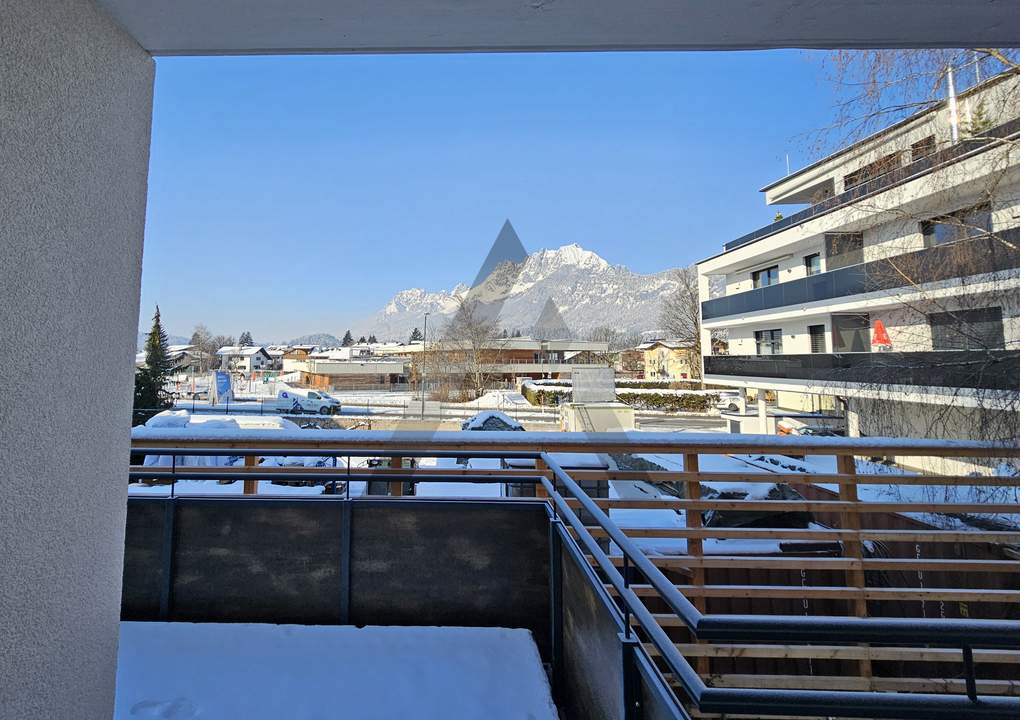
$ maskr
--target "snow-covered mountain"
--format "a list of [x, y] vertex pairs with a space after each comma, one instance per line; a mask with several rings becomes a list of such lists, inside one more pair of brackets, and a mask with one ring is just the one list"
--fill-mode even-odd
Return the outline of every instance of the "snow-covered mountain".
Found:
[[406, 340], [413, 328], [422, 326], [424, 313], [428, 312], [430, 334], [452, 317], [458, 306], [458, 298], [468, 294], [484, 303], [503, 301], [498, 316], [498, 325], [510, 331], [517, 329], [528, 335], [550, 297], [573, 336], [584, 337], [595, 327], [606, 326], [625, 332], [639, 333], [657, 328], [662, 296], [676, 289], [669, 270], [649, 275], [640, 275], [621, 265], [612, 265], [595, 253], [572, 243], [554, 250], [542, 250], [529, 255], [521, 265], [506, 262], [499, 265], [473, 291], [461, 283], [448, 291], [429, 292], [418, 287], [398, 292], [382, 310], [356, 324], [355, 334], [375, 333], [380, 339]]

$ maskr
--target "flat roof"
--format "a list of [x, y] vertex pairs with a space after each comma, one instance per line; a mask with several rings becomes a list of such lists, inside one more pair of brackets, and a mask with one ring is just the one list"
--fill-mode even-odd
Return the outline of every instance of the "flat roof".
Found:
[[925, 0], [921, 13], [917, 2], [834, 0], [806, 4], [800, 0], [728, 0], [724, 5], [696, 0], [473, 0], [466, 2], [435, 0], [115, 0], [97, 1], [143, 48], [156, 55], [532, 51], [665, 50], [801, 48], [1011, 47], [1016, 41], [1016, 6], [999, 0]]

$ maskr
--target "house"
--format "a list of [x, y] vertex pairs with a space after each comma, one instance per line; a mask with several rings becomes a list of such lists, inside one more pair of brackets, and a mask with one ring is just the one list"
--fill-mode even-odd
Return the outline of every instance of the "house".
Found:
[[[766, 392], [775, 391], [780, 407], [844, 407], [849, 435], [955, 438], [980, 436], [1002, 440], [1015, 439], [1020, 397], [1020, 158], [1009, 152], [1020, 127], [1020, 77], [998, 76], [763, 187], [767, 204], [809, 206], [725, 244], [722, 252], [698, 263], [705, 382], [755, 391], [759, 399], [758, 413], [764, 427]], [[727, 356], [712, 340], [721, 334], [728, 339]], [[967, 115], [985, 118], [980, 128], [965, 123]]]
[[[172, 364], [174, 374], [191, 376], [202, 373], [208, 369], [210, 362], [208, 354], [190, 345], [173, 344], [167, 346], [167, 354]], [[135, 364], [138, 369], [146, 366], [146, 354], [143, 350], [135, 355]]]
[[685, 380], [697, 377], [696, 362], [692, 362], [694, 349], [687, 344], [672, 340], [659, 339], [639, 344], [635, 349], [641, 352], [644, 373], [643, 378], [651, 380]]
[[227, 369], [248, 373], [253, 371], [269, 369], [272, 359], [264, 347], [258, 346], [224, 346], [215, 353], [221, 358], [221, 366]]

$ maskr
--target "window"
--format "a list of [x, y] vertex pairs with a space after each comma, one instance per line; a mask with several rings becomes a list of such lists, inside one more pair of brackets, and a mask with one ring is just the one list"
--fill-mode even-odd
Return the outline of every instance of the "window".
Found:
[[932, 331], [932, 350], [983, 350], [1004, 348], [1004, 338], [1001, 307], [995, 307], [932, 314], [927, 317]]
[[832, 270], [839, 268], [862, 263], [863, 259], [863, 233], [828, 233], [824, 235], [826, 249], [827, 269]]
[[759, 288], [773, 285], [779, 283], [779, 267], [777, 265], [752, 272], [753, 288]]
[[804, 257], [804, 263], [807, 275], [809, 276], [818, 274], [821, 272], [820, 253], [815, 253]]
[[916, 161], [934, 154], [936, 147], [934, 135], [930, 135], [916, 142], [911, 145], [911, 161]]
[[755, 331], [756, 350], [758, 355], [773, 355], [782, 354], [782, 334], [781, 329], [770, 329], [772, 330]]
[[310, 399], [320, 399], [320, 396], [314, 392], [308, 392], [307, 397]]
[[810, 339], [810, 353], [825, 353], [825, 325], [812, 325], [808, 327]]
[[855, 314], [851, 315], [832, 315], [832, 344], [834, 353], [865, 352], [870, 352], [870, 316], [866, 314]]
[[986, 233], [991, 232], [991, 213], [989, 204], [982, 204], [923, 222], [920, 226], [926, 248], [978, 236]]

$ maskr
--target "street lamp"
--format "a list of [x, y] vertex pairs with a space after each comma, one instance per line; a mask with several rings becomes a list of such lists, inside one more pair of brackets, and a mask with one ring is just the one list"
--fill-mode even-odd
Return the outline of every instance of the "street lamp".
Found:
[[427, 321], [429, 314], [427, 311], [424, 315], [424, 328], [423, 337], [422, 360], [421, 385], [421, 418], [424, 419], [425, 409], [425, 403], [427, 363]]

